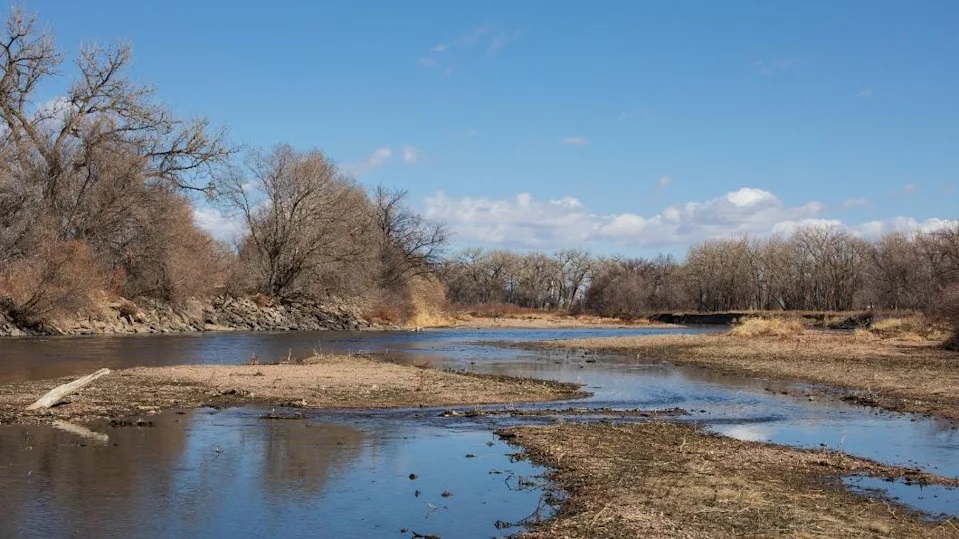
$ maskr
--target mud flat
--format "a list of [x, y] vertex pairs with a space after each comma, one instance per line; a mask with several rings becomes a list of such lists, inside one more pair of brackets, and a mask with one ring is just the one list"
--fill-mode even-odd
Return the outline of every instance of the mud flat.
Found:
[[208, 406], [223, 407], [251, 404], [321, 409], [372, 408], [498, 404], [560, 400], [586, 396], [575, 384], [493, 375], [470, 374], [402, 365], [364, 356], [324, 356], [312, 358], [303, 364], [253, 365], [199, 365], [124, 369], [105, 376], [69, 398], [68, 402], [46, 410], [26, 411], [27, 406], [48, 391], [72, 378], [0, 384], [0, 423], [44, 423], [56, 419], [81, 422], [102, 419], [116, 420], [154, 414], [164, 409]]
[[935, 522], [885, 499], [854, 494], [843, 487], [841, 477], [857, 474], [916, 482], [954, 485], [956, 480], [934, 476], [914, 470], [893, 467], [831, 451], [802, 450], [771, 444], [741, 441], [704, 432], [691, 425], [655, 422], [625, 425], [597, 424], [566, 424], [558, 426], [511, 428], [499, 433], [512, 444], [521, 446], [534, 462], [552, 468], [551, 477], [567, 494], [557, 516], [537, 525], [525, 537], [582, 537], [586, 538], [775, 536], [826, 537], [953, 537], [959, 532], [951, 521]]
[[539, 348], [583, 350], [631, 355], [641, 362], [662, 361], [703, 367], [726, 373], [763, 378], [825, 385], [840, 389], [846, 401], [898, 411], [921, 413], [948, 419], [959, 419], [959, 352], [943, 350], [935, 341], [916, 342], [870, 339], [847, 333], [808, 332], [802, 335], [790, 337], [738, 337], [725, 335], [640, 336], [582, 339], [542, 342], [530, 346]]

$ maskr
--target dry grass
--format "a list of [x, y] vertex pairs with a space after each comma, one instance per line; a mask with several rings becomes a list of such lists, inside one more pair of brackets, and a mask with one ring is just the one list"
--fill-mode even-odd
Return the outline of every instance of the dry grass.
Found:
[[758, 337], [763, 336], [786, 337], [791, 337], [800, 335], [805, 332], [805, 326], [801, 320], [793, 318], [788, 319], [779, 317], [767, 318], [750, 317], [741, 320], [733, 325], [729, 335], [740, 337]]
[[888, 477], [907, 476], [915, 480], [955, 484], [950, 480], [896, 468], [834, 452], [803, 450], [763, 443], [739, 441], [702, 432], [687, 424], [653, 423], [625, 425], [569, 424], [558, 426], [515, 428], [502, 433], [510, 442], [524, 447], [535, 462], [557, 469], [552, 476], [569, 495], [557, 517], [540, 524], [525, 536], [537, 538], [718, 537], [746, 536], [755, 537], [790, 536], [809, 537], [955, 537], [953, 527], [924, 521], [904, 508], [851, 493], [841, 487], [836, 476], [859, 473]]
[[583, 339], [537, 343], [537, 347], [593, 350], [632, 354], [639, 361], [666, 361], [703, 367], [723, 372], [755, 377], [822, 384], [848, 390], [850, 398], [867, 393], [872, 402], [888, 409], [926, 413], [959, 420], [959, 352], [946, 351], [935, 341], [914, 342], [860, 338], [855, 335], [820, 331], [808, 331], [801, 336], [743, 338], [724, 335], [645, 336]]
[[642, 318], [628, 320], [584, 314], [571, 314], [564, 311], [552, 311], [522, 308], [509, 305], [476, 306], [456, 313], [446, 326], [480, 329], [493, 328], [527, 329], [597, 327], [631, 327], [657, 325], [658, 326], [668, 326]]
[[861, 331], [860, 335], [867, 332], [879, 338], [914, 342], [931, 341], [945, 341], [949, 336], [949, 330], [940, 324], [936, 324], [925, 316], [916, 314], [904, 317], [886, 318], [873, 323], [868, 330]]
[[102, 378], [74, 397], [71, 403], [45, 411], [25, 412], [24, 408], [34, 400], [66, 379], [0, 385], [0, 423], [45, 421], [50, 419], [83, 420], [99, 417], [118, 418], [172, 407], [225, 406], [248, 404], [283, 405], [312, 408], [376, 408], [490, 404], [558, 400], [584, 396], [573, 384], [491, 375], [465, 374], [391, 363], [363, 357], [325, 356], [295, 364], [257, 365], [205, 365], [126, 369]]

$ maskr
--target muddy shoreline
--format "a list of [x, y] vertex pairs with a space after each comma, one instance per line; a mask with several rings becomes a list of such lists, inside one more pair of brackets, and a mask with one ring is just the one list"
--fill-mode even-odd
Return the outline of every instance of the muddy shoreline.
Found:
[[107, 419], [120, 421], [152, 415], [171, 408], [224, 407], [251, 405], [316, 409], [369, 409], [503, 404], [575, 399], [587, 396], [576, 384], [507, 376], [465, 373], [403, 365], [365, 356], [325, 356], [312, 359], [305, 364], [241, 365], [200, 365], [121, 369], [101, 378], [68, 399], [66, 403], [45, 410], [25, 411], [27, 406], [52, 388], [77, 377], [0, 384], [0, 424], [25, 424], [48, 423], [54, 420], [85, 422]]
[[923, 515], [883, 499], [854, 494], [840, 483], [843, 476], [858, 474], [930, 484], [956, 485], [959, 480], [935, 476], [916, 470], [889, 466], [833, 451], [796, 449], [768, 443], [741, 441], [701, 431], [695, 425], [655, 422], [632, 424], [570, 424], [542, 427], [518, 427], [498, 431], [507, 442], [522, 448], [535, 463], [551, 468], [550, 478], [567, 493], [557, 516], [534, 526], [524, 537], [536, 538], [559, 537], [703, 537], [807, 535], [838, 537], [876, 537], [901, 536], [954, 537], [955, 528], [945, 523], [927, 521]]
[[721, 334], [703, 335], [620, 337], [553, 341], [514, 345], [534, 349], [573, 350], [599, 354], [606, 353], [629, 356], [640, 362], [666, 362], [705, 368], [726, 374], [789, 382], [813, 384], [808, 393], [837, 394], [847, 402], [899, 412], [916, 413], [959, 421], [959, 353], [942, 349], [938, 343], [895, 341], [862, 338], [848, 333], [814, 332], [795, 337], [735, 337]]

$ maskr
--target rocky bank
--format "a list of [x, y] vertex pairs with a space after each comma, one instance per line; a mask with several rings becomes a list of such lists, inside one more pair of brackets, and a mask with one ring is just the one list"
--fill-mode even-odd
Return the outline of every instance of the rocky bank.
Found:
[[87, 313], [70, 320], [53, 322], [32, 326], [20, 325], [6, 312], [0, 308], [0, 336], [146, 334], [215, 331], [369, 330], [371, 325], [362, 315], [358, 307], [341, 302], [322, 302], [306, 301], [280, 302], [258, 298], [237, 298], [224, 296], [208, 300], [191, 299], [179, 307], [159, 302], [141, 301], [136, 303], [123, 299], [103, 303], [95, 312]]

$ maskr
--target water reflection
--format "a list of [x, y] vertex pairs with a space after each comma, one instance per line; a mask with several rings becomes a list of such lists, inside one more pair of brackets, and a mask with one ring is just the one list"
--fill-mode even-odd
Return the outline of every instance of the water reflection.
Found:
[[491, 536], [500, 533], [494, 525], [497, 520], [518, 521], [535, 511], [542, 497], [541, 489], [512, 490], [504, 478], [539, 474], [543, 471], [524, 462], [510, 463], [509, 449], [484, 429], [452, 430], [400, 420], [332, 424], [315, 420], [262, 420], [262, 410], [237, 409], [218, 412], [201, 410], [181, 415], [167, 412], [156, 417], [156, 427], [92, 427], [111, 436], [107, 446], [85, 444], [84, 438], [48, 427], [0, 427], [0, 454], [4, 460], [0, 473], [1, 536], [32, 537], [281, 536], [304, 537], [398, 536], [401, 528], [443, 536]]

